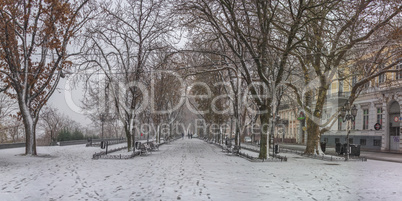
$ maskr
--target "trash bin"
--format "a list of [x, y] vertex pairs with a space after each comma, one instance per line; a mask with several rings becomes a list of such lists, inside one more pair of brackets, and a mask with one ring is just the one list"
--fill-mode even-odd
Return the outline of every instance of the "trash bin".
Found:
[[101, 149], [105, 149], [106, 145], [105, 141], [101, 141], [101, 144], [100, 145]]
[[[92, 138], [88, 138], [87, 141], [86, 147], [87, 146], [92, 146]], [[52, 144], [53, 146], [53, 142], [52, 140]]]
[[275, 154], [278, 154], [279, 152], [279, 144], [275, 144], [274, 146]]
[[350, 155], [355, 156], [360, 156], [360, 144], [356, 145], [358, 144], [350, 144], [351, 151]]
[[336, 154], [337, 152], [340, 156], [342, 149], [341, 151], [342, 145], [342, 144], [338, 142], [337, 141], [336, 145], [335, 149], [336, 147]]
[[325, 153], [326, 149], [326, 142], [320, 142], [320, 146], [323, 153]]
[[135, 142], [135, 149], [139, 150], [141, 146], [141, 142]]

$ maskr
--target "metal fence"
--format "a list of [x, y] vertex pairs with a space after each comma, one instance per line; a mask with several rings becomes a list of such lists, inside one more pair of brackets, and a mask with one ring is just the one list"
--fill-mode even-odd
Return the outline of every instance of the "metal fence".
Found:
[[25, 143], [7, 143], [5, 144], [0, 144], [0, 149], [5, 149], [14, 148], [25, 147]]
[[[114, 143], [112, 144], [115, 144], [125, 142], [125, 138], [114, 138], [110, 139], [91, 139], [92, 143], [95, 144], [92, 146], [100, 146], [100, 142], [103, 141], [109, 141]], [[86, 144], [91, 140], [86, 139], [87, 140], [78, 140], [64, 141], [60, 141], [60, 146], [78, 145], [81, 144]]]

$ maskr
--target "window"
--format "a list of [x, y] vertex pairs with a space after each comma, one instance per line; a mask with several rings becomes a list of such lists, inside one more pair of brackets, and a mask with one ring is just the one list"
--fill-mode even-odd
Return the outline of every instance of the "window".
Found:
[[339, 117], [338, 120], [338, 130], [342, 130], [342, 124], [343, 120], [342, 117]]
[[343, 80], [339, 81], [339, 92], [342, 93], [343, 92], [344, 84], [343, 86], [343, 81], [341, 81]]
[[382, 116], [383, 110], [382, 112], [382, 107], [378, 107], [377, 110], [377, 123], [381, 124], [382, 126]]
[[360, 139], [360, 145], [365, 146], [366, 144], [366, 139]]
[[352, 87], [354, 87], [356, 85], [357, 81], [357, 76], [353, 76], [352, 79]]
[[385, 81], [385, 74], [380, 74], [382, 75], [379, 75], [378, 79], [378, 83], [384, 83]]
[[330, 84], [329, 85], [327, 92], [327, 97], [330, 97], [331, 95], [331, 93], [332, 89], [331, 91], [332, 87], [332, 83]]
[[381, 146], [381, 139], [374, 139], [373, 142], [373, 146]]
[[400, 72], [395, 72], [395, 76], [396, 80], [401, 79], [402, 79], [402, 63], [401, 61], [396, 67], [397, 70], [401, 70]]
[[326, 116], [327, 114], [326, 118], [328, 121], [331, 117], [331, 113], [332, 111], [333, 110], [330, 109], [326, 110]]
[[364, 88], [369, 88], [370, 86], [370, 81], [368, 81], [364, 84]]
[[340, 139], [339, 138], [335, 138], [335, 143], [339, 143], [340, 141]]
[[364, 109], [363, 112], [363, 130], [368, 130], [369, 116], [369, 111], [368, 109]]
[[349, 144], [353, 144], [353, 138], [349, 138]]

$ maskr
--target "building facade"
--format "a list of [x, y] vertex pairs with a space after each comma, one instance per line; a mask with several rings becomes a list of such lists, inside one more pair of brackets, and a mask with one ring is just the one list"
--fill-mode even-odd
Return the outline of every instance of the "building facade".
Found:
[[295, 106], [288, 104], [281, 106], [278, 112], [280, 119], [276, 126], [275, 139], [276, 142], [294, 143], [298, 143], [300, 144], [304, 143], [305, 139], [305, 137], [302, 133], [301, 123], [297, 118], [299, 113], [299, 109]]
[[[401, 128], [402, 116], [401, 118], [402, 106], [402, 72], [395, 72], [382, 75], [374, 79], [370, 82], [366, 84], [365, 88], [357, 99], [353, 103], [358, 110], [355, 120], [352, 124], [352, 129], [348, 139], [351, 144], [360, 144], [362, 150], [374, 150], [381, 151], [402, 152]], [[337, 111], [339, 107], [343, 105], [348, 97], [348, 89], [351, 87], [345, 86], [339, 82], [334, 82], [330, 88], [327, 99], [327, 103], [323, 112], [323, 121], [327, 120]], [[346, 143], [346, 124], [342, 118], [337, 118], [336, 122], [331, 126], [330, 130], [321, 136], [321, 141], [326, 141], [328, 146], [334, 146], [337, 142], [342, 143]], [[396, 69], [402, 68], [402, 64], [399, 64]], [[353, 84], [353, 77], [350, 83]]]
[[[402, 152], [402, 114], [402, 71], [383, 74], [365, 84], [364, 88], [358, 97], [353, 103], [357, 109], [357, 115], [352, 123], [352, 128], [349, 137], [349, 144], [359, 144], [363, 150]], [[334, 146], [338, 143], [346, 143], [347, 139], [346, 123], [339, 115], [339, 109], [344, 106], [350, 95], [350, 91], [356, 82], [358, 78], [354, 76], [347, 80], [336, 80], [331, 83], [327, 92], [326, 102], [321, 113], [321, 128], [326, 127], [330, 130], [321, 135], [321, 141], [327, 143], [327, 146]], [[291, 142], [295, 142], [301, 144], [306, 144], [307, 138], [306, 128], [309, 125], [303, 125], [304, 122], [297, 120], [300, 112], [296, 105], [287, 104], [281, 106], [278, 113], [282, 119], [283, 129], [277, 127], [275, 134], [275, 138], [277, 142]], [[402, 62], [394, 68], [397, 69], [402, 69]]]

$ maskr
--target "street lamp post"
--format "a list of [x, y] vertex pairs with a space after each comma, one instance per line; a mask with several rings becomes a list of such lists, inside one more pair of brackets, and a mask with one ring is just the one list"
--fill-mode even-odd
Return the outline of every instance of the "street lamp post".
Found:
[[106, 119], [106, 116], [103, 112], [100, 116], [101, 126], [101, 130], [102, 128], [101, 133], [101, 137], [103, 141], [104, 138], [104, 123]]
[[341, 110], [341, 116], [343, 120], [343, 122], [347, 122], [346, 130], [347, 132], [346, 140], [347, 140], [346, 156], [345, 160], [348, 161], [349, 159], [350, 150], [349, 140], [349, 136], [352, 125], [352, 121], [353, 123], [357, 114], [357, 109], [355, 105], [354, 104], [352, 108], [350, 108], [350, 103], [347, 101]]
[[[280, 120], [280, 116], [278, 115], [274, 115], [276, 116], [272, 118], [271, 133], [271, 135], [266, 137], [269, 139], [270, 137], [270, 141], [272, 138], [272, 144], [273, 158], [275, 158], [275, 149], [274, 136], [275, 138], [274, 132], [276, 125]], [[269, 152], [267, 152], [267, 159], [269, 155]], [[269, 145], [267, 142], [267, 146]], [[279, 150], [279, 147], [278, 148]]]

